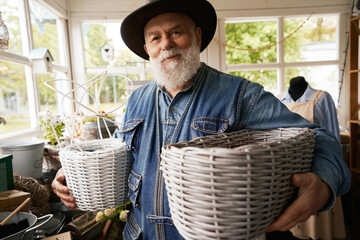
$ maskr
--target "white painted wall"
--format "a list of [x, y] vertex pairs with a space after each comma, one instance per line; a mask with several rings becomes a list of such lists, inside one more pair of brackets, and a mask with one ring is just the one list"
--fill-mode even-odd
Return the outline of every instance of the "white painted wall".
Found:
[[[337, 12], [341, 11], [346, 12], [350, 9], [351, 0], [304, 0], [300, 1], [296, 0], [254, 0], [250, 1], [242, 0], [207, 0], [211, 2], [219, 14], [220, 17], [225, 17], [240, 12], [243, 14], [238, 17], [251, 16], [262, 16], [271, 14], [272, 15], [279, 13], [284, 14], [284, 12], [288, 14], [307, 14], [312, 12], [316, 13]], [[68, 4], [71, 14], [85, 14], [89, 13], [94, 14], [102, 14], [100, 13], [110, 14], [124, 12], [129, 12], [145, 4], [146, 0], [101, 0], [103, 1], [95, 0], [68, 0]], [[56, 1], [61, 2], [66, 0], [56, 0]], [[44, 0], [47, 1], [55, 1], [55, 0]]]

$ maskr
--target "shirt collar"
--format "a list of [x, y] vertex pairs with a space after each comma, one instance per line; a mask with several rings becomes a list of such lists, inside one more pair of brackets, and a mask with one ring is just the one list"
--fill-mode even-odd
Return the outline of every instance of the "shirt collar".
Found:
[[[301, 97], [295, 101], [296, 102], [306, 102], [311, 100], [311, 98], [315, 91], [315, 89], [311, 88], [308, 83], [308, 85], [305, 91]], [[289, 92], [289, 87], [284, 93], [281, 100], [283, 102], [294, 102], [291, 96]]]

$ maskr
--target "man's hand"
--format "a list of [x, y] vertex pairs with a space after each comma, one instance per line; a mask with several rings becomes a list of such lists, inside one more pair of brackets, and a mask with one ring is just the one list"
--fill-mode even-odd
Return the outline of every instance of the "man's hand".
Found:
[[295, 186], [299, 188], [297, 199], [268, 227], [267, 232], [278, 231], [286, 231], [290, 229], [300, 222], [306, 221], [309, 217], [315, 213], [320, 209], [328, 202], [330, 195], [330, 189], [328, 185], [313, 173], [307, 173], [303, 174], [294, 174], [292, 177], [292, 181]]
[[76, 210], [76, 206], [75, 199], [72, 195], [68, 194], [70, 193], [70, 189], [67, 187], [66, 186], [66, 181], [65, 176], [63, 172], [63, 168], [59, 169], [52, 183], [52, 187], [54, 192], [61, 200], [65, 205], [66, 206], [74, 210]]

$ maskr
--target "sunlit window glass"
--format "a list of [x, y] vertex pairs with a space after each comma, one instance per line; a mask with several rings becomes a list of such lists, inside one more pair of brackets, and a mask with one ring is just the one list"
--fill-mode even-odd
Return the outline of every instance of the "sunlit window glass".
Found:
[[0, 134], [16, 131], [22, 130], [30, 127], [30, 121], [28, 105], [27, 88], [25, 76], [24, 66], [19, 64], [2, 61], [0, 61], [0, 116], [4, 118], [7, 122], [6, 126], [2, 124], [0, 126]]
[[20, 28], [19, 13], [19, 1], [17, 0], [11, 0], [13, 1], [5, 0], [0, 0], [0, 10], [2, 13], [2, 18], [4, 22], [7, 27], [9, 34], [9, 46], [7, 51], [8, 51], [19, 54], [23, 54], [22, 47]]
[[30, 2], [30, 9], [32, 29], [34, 45], [34, 48], [48, 48], [53, 58], [55, 63], [60, 63], [59, 48], [58, 34], [57, 23], [57, 18], [50, 12], [45, 8], [36, 2], [31, 0]]
[[[336, 16], [331, 16], [315, 17], [311, 16], [310, 19], [304, 18], [285, 18], [284, 23], [285, 32], [284, 33], [285, 37], [295, 31], [296, 31], [291, 37], [284, 42], [285, 54], [285, 62], [317, 61], [332, 60], [338, 60], [336, 34], [336, 24], [338, 20]], [[304, 22], [306, 23], [302, 26], [301, 26]]]
[[124, 103], [129, 95], [131, 91], [132, 87], [131, 83], [126, 76], [117, 74], [110, 74], [105, 77], [101, 75], [88, 74], [87, 76], [88, 82], [86, 86], [87, 90], [91, 96], [89, 98], [90, 108], [96, 111], [98, 107], [106, 112], [118, 107]]
[[275, 70], [256, 70], [252, 71], [245, 71], [233, 72], [229, 72], [229, 74], [242, 77], [253, 82], [256, 82], [262, 85], [263, 85], [265, 90], [274, 93], [276, 92], [277, 82], [277, 71]]
[[[47, 81], [56, 79], [57, 74], [55, 73], [50, 73], [46, 74], [36, 74], [36, 76], [38, 83], [40, 102], [40, 110], [42, 111], [46, 111], [48, 110], [52, 112], [58, 112], [57, 99], [57, 93], [53, 90], [46, 86], [45, 83]], [[47, 83], [55, 89], [61, 87], [56, 85], [56, 81]]]
[[[133, 53], [127, 48], [122, 39], [120, 33], [120, 22], [109, 22], [105, 23], [82, 23], [82, 35], [84, 50], [85, 66], [88, 67], [111, 66], [125, 66], [137, 64], [141, 64], [145, 61]], [[102, 49], [103, 51], [104, 55], [102, 53]]]
[[290, 79], [297, 76], [303, 76], [312, 88], [327, 91], [332, 97], [336, 105], [337, 104], [338, 98], [339, 87], [338, 80], [338, 65], [329, 65], [327, 66], [306, 67], [294, 68], [290, 68], [285, 70], [285, 89], [287, 89], [289, 85]]
[[[277, 22], [269, 20], [270, 21], [242, 22], [228, 22], [225, 24], [226, 52], [226, 64], [230, 65], [233, 64], [241, 64], [264, 63], [273, 63], [277, 61], [277, 46], [275, 45], [277, 41]], [[272, 45], [275, 46], [268, 47]]]

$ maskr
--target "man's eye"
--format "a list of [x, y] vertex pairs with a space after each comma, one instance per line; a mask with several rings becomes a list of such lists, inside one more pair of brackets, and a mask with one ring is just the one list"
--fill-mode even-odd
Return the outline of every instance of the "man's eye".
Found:
[[156, 41], [159, 40], [159, 37], [154, 37], [153, 36], [152, 41]]

